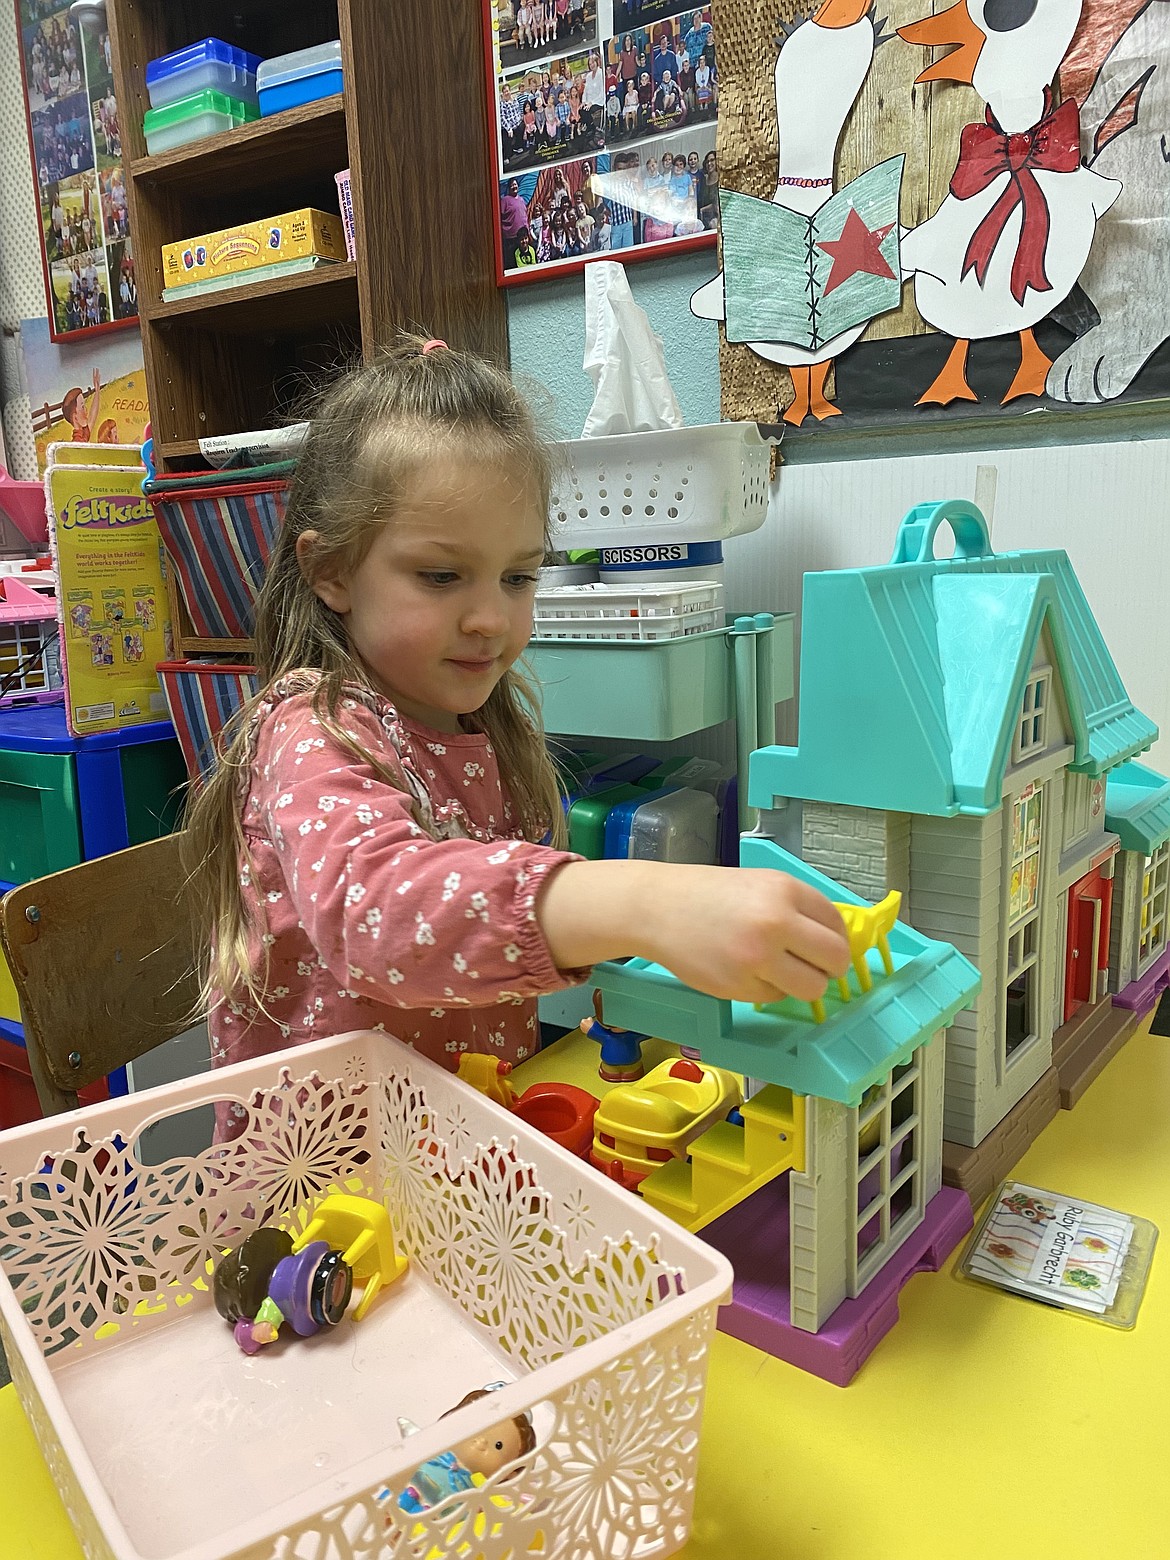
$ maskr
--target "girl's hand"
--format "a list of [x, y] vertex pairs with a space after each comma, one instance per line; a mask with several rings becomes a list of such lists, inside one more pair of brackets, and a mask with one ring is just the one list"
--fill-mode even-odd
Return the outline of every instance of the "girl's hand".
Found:
[[818, 891], [774, 869], [675, 866], [665, 891], [648, 910], [644, 935], [650, 956], [687, 984], [717, 997], [755, 1003], [775, 1002], [788, 994], [806, 1002], [822, 997], [829, 978], [844, 974], [851, 958], [842, 920], [832, 903]]
[[774, 1002], [787, 994], [808, 1002], [823, 995], [829, 979], [845, 973], [851, 958], [840, 914], [823, 894], [773, 869], [738, 869], [631, 861], [570, 862], [552, 875], [537, 904], [537, 916], [558, 968], [580, 968], [606, 959], [637, 955], [661, 964], [687, 984], [717, 997], [756, 1003]]

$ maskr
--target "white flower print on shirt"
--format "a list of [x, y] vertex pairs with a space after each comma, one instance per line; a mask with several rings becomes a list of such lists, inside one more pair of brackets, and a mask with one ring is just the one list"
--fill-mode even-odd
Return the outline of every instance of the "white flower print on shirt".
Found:
[[494, 852], [486, 858], [488, 864], [493, 865], [501, 865], [506, 863], [509, 859], [511, 852], [506, 848], [502, 850]]
[[375, 939], [379, 938], [382, 918], [382, 912], [378, 907], [373, 907], [367, 911], [358, 924], [358, 932], [370, 935]]
[[389, 967], [386, 973], [388, 981], [394, 985], [402, 983], [405, 977], [397, 968]]
[[417, 928], [414, 939], [416, 944], [422, 946], [434, 946], [435, 938], [432, 926], [425, 920], [420, 912], [416, 912], [415, 919]]
[[441, 899], [444, 903], [453, 898], [461, 883], [461, 875], [457, 872], [450, 872], [445, 879]]
[[461, 974], [466, 972], [468, 967], [466, 959], [461, 952], [456, 952], [452, 960], [453, 965], [456, 971]]
[[464, 766], [464, 787], [468, 786], [475, 780], [484, 778], [486, 771], [482, 765], [474, 761], [468, 761]]
[[510, 963], [516, 963], [521, 957], [521, 949], [513, 942], [509, 942], [502, 950], [504, 958]]
[[344, 903], [347, 908], [359, 904], [366, 895], [366, 887], [360, 883], [351, 883], [347, 889], [345, 896]]
[[484, 924], [488, 924], [490, 920], [489, 900], [487, 895], [481, 891], [476, 891], [470, 896], [469, 907], [465, 912], [465, 916], [470, 919], [479, 918]]

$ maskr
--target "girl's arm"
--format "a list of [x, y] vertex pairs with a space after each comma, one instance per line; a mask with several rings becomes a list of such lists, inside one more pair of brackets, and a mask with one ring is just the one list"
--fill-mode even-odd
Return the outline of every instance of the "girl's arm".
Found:
[[[317, 722], [306, 694], [285, 701], [273, 715], [274, 730], [261, 741], [258, 759], [267, 797], [254, 822], [274, 846], [282, 882], [275, 892], [289, 901], [308, 938], [341, 986], [401, 1008], [491, 1004], [539, 995], [583, 978], [587, 971], [556, 967], [535, 913], [536, 898], [550, 876], [576, 856], [519, 840], [432, 839], [415, 821], [407, 793], [386, 782], [371, 765], [354, 757]], [[365, 748], [395, 770], [400, 766], [374, 713], [360, 707], [343, 715]]]
[[786, 993], [805, 1001], [821, 997], [829, 978], [844, 974], [850, 961], [848, 945], [839, 913], [821, 893], [778, 871], [661, 863], [632, 860], [571, 861], [542, 886], [535, 912], [554, 962], [560, 967], [583, 967], [610, 958], [638, 955], [665, 966], [687, 984], [718, 997], [761, 1003], [778, 1000]]

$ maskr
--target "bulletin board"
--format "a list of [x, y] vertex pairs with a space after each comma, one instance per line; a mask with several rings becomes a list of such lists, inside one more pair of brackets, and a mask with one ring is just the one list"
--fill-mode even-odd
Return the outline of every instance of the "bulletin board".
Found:
[[852, 0], [827, 0], [811, 14], [792, 0], [779, 0], [778, 15], [731, 0], [712, 0], [720, 70], [721, 253], [691, 310], [718, 326], [723, 417], [772, 421], [781, 412], [794, 438], [830, 438], [866, 430], [928, 430], [950, 424], [1163, 401], [1170, 393], [1170, 7], [1165, 0], [1089, 0], [1062, 7], [1028, 0], [967, 0], [935, 11], [926, 0], [895, 0], [874, 9]]
[[84, 27], [71, 16], [68, 0], [15, 0], [19, 35], [22, 78], [50, 326], [53, 340], [68, 340], [120, 327], [137, 319], [138, 302], [118, 107], [114, 92], [111, 45], [107, 27]]
[[494, 164], [497, 276], [503, 286], [581, 269], [594, 258], [632, 260], [714, 244], [719, 211], [716, 137], [720, 74], [709, 5], [684, 5], [678, 0], [484, 0], [485, 44]]

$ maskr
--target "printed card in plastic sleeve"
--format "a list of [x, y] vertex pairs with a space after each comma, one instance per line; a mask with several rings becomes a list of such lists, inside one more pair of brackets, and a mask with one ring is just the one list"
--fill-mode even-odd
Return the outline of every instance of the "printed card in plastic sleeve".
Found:
[[1084, 1201], [1010, 1180], [1001, 1184], [959, 1264], [960, 1275], [1059, 1307], [1070, 1309], [1117, 1327], [1133, 1327], [1147, 1280], [1158, 1230], [1149, 1221]]

